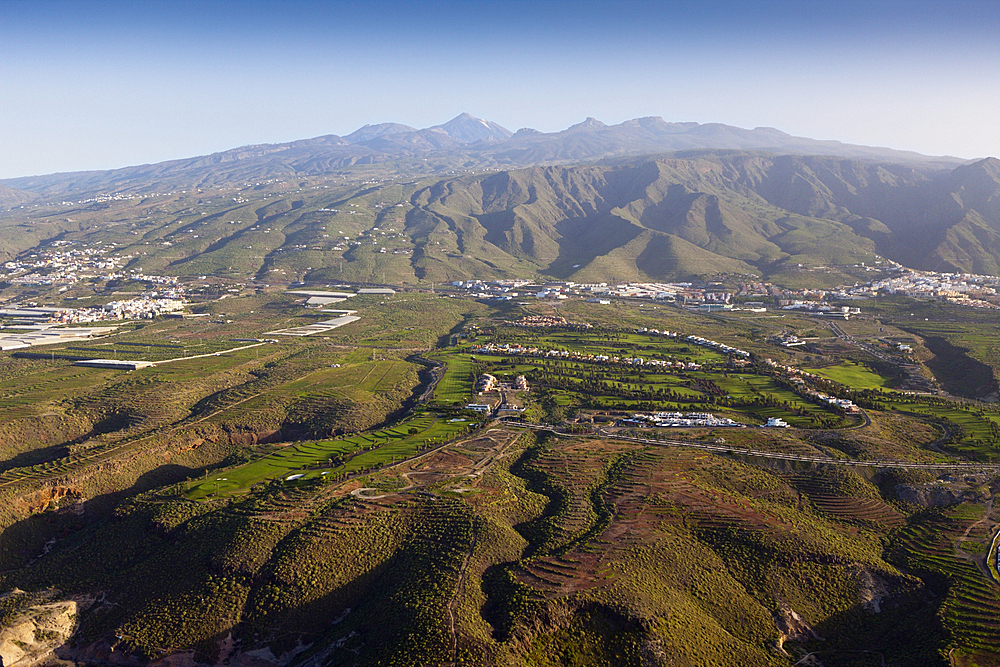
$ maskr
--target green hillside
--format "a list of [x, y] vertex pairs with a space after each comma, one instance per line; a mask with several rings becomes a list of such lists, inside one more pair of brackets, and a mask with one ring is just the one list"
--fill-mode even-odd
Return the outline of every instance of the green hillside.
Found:
[[[1000, 409], [974, 400], [996, 392], [995, 315], [959, 306], [880, 300], [879, 322], [862, 317], [839, 324], [869, 346], [882, 337], [912, 336], [918, 364], [946, 387], [965, 386], [965, 399], [902, 392], [899, 361], [880, 359], [829, 335], [807, 348], [788, 349], [768, 341], [775, 333], [815, 331], [820, 324], [806, 314], [705, 314], [681, 308], [565, 300], [559, 312], [593, 328], [516, 326], [521, 316], [553, 314], [545, 302], [494, 304], [414, 290], [352, 298], [362, 319], [326, 333], [243, 346], [239, 340], [312, 320], [302, 297], [272, 286], [208, 296], [196, 307], [212, 317], [134, 321], [109, 338], [0, 354], [0, 651], [7, 657], [53, 655], [77, 663], [103, 663], [110, 655], [137, 666], [189, 660], [198, 665], [277, 663], [288, 665], [553, 665], [793, 665], [821, 653], [824, 665], [988, 665], [1000, 646], [995, 630], [1000, 593], [988, 566], [999, 517]], [[486, 372], [507, 383], [524, 374], [531, 391], [507, 390], [509, 400], [526, 408], [505, 423], [462, 408], [466, 400], [498, 400], [474, 394], [474, 379]], [[620, 418], [661, 411], [711, 413], [733, 423], [641, 428]], [[109, 346], [120, 359], [172, 362], [130, 371], [74, 366], [80, 353], [107, 354]], [[708, 337], [752, 352], [750, 361], [648, 329]], [[660, 237], [691, 256], [694, 243], [639, 226], [626, 247]], [[865, 413], [847, 412], [817, 398], [816, 390], [854, 400]], [[308, 210], [255, 204], [274, 220]], [[765, 358], [804, 368], [798, 384]], [[578, 190], [574, 202], [605, 207], [600, 198]], [[790, 429], [758, 428], [771, 416], [787, 420]], [[660, 364], [637, 366], [625, 359], [638, 356]], [[417, 200], [429, 184], [413, 184]], [[467, 196], [455, 186], [451, 204]], [[462, 219], [474, 231], [478, 214]]]
[[770, 276], [779, 281], [799, 267], [842, 267], [871, 262], [876, 253], [915, 268], [1000, 273], [1000, 161], [992, 158], [946, 171], [815, 156], [782, 156], [732, 151], [714, 151], [600, 164], [476, 170], [428, 166], [420, 176], [403, 162], [352, 167], [291, 181], [286, 177], [159, 193], [70, 198], [0, 211], [0, 248], [6, 260], [43, 249], [53, 241], [116, 245], [116, 254], [129, 256], [128, 268], [176, 276], [208, 275], [279, 282], [344, 280], [374, 283], [413, 284], [476, 278], [528, 277], [582, 280], [668, 280], [725, 273]]

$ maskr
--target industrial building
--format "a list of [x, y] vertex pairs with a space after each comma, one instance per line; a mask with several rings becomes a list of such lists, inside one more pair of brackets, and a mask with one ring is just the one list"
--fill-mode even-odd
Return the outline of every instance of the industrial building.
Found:
[[155, 366], [154, 362], [110, 359], [90, 359], [88, 360], [82, 360], [75, 362], [75, 365], [82, 366], [100, 368], [107, 368], [121, 370], [133, 370]]

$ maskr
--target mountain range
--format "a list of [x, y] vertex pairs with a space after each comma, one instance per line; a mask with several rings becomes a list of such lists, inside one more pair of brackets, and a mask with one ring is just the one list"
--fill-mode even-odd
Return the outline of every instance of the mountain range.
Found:
[[[771, 275], [799, 267], [832, 266], [874, 261], [876, 253], [910, 266], [937, 270], [1000, 274], [1000, 160], [990, 158], [935, 176], [907, 166], [875, 164], [822, 156], [767, 156], [754, 153], [737, 152], [640, 161], [616, 166], [541, 167], [503, 172], [474, 180], [458, 179], [437, 183], [414, 195], [407, 227], [419, 239], [420, 229], [450, 230], [465, 261], [496, 262], [501, 253], [529, 262], [545, 274], [580, 280], [673, 278], [722, 272]], [[484, 265], [474, 273], [489, 271]]]
[[74, 172], [0, 180], [0, 186], [20, 192], [0, 191], [0, 205], [17, 205], [36, 195], [52, 196], [67, 192], [90, 193], [158, 191], [164, 188], [209, 187], [271, 178], [312, 176], [355, 166], [391, 165], [403, 173], [433, 174], [458, 169], [511, 168], [547, 164], [568, 164], [703, 149], [757, 150], [775, 153], [806, 155], [832, 155], [934, 168], [952, 168], [966, 161], [955, 157], [927, 157], [917, 153], [796, 137], [772, 128], [743, 129], [718, 123], [668, 122], [658, 117], [639, 118], [610, 126], [591, 118], [560, 132], [545, 133], [525, 128], [514, 133], [493, 122], [464, 113], [446, 123], [420, 130], [394, 122], [365, 126], [346, 136], [329, 135], [279, 144], [250, 145], [210, 155], [104, 171]]
[[[1000, 274], [1000, 160], [989, 158], [973, 162], [799, 138], [768, 128], [745, 130], [717, 124], [671, 123], [648, 117], [609, 127], [592, 118], [561, 132], [511, 131], [464, 113], [448, 123], [420, 130], [398, 124], [367, 125], [345, 137], [329, 136], [283, 144], [251, 146], [207, 156], [101, 172], [83, 172], [11, 179], [0, 184], [0, 202], [12, 208], [0, 217], [0, 247], [9, 259], [58, 238], [98, 238], [129, 220], [130, 236], [123, 246], [145, 270], [178, 275], [241, 273], [261, 277], [275, 273], [302, 280], [345, 279], [410, 283], [484, 277], [543, 276], [582, 280], [671, 279], [729, 273], [784, 277], [803, 269], [870, 263], [877, 254], [915, 268]], [[111, 193], [173, 193], [173, 199], [124, 210], [105, 201], [75, 207], [39, 206], [42, 201]], [[240, 192], [239, 196], [210, 201], [221, 188]], [[199, 234], [180, 232], [197, 223]], [[255, 231], [266, 222], [266, 237]], [[846, 278], [834, 271], [830, 280]]]

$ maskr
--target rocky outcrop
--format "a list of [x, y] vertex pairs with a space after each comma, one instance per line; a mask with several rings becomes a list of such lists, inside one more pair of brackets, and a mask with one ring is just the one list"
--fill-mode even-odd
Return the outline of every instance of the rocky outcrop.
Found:
[[78, 487], [59, 485], [45, 486], [34, 493], [22, 497], [17, 504], [24, 511], [29, 515], [51, 509], [71, 507], [79, 503], [83, 498], [83, 492]]
[[78, 602], [74, 600], [65, 600], [25, 608], [11, 619], [6, 621], [0, 631], [0, 663], [5, 667], [31, 667], [44, 664], [54, 656], [55, 650], [62, 646], [73, 635], [77, 628]]
[[775, 626], [778, 632], [778, 637], [774, 648], [783, 655], [788, 655], [784, 648], [784, 643], [790, 640], [795, 641], [803, 641], [812, 639], [823, 640], [804, 619], [785, 602], [779, 602], [778, 609], [774, 613]]
[[955, 505], [964, 502], [983, 500], [983, 491], [971, 486], [946, 484], [936, 482], [929, 484], [898, 484], [895, 488], [896, 495], [902, 501], [926, 507]]
[[852, 572], [858, 587], [858, 598], [862, 608], [870, 613], [877, 614], [881, 612], [881, 606], [883, 599], [890, 596], [890, 583], [869, 568], [859, 564], [852, 568]]

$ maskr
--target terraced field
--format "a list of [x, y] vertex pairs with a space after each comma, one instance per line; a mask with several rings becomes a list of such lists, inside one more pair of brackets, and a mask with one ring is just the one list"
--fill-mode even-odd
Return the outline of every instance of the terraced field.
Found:
[[939, 577], [946, 596], [940, 607], [940, 618], [949, 635], [955, 665], [993, 664], [1000, 653], [1000, 588], [984, 576], [983, 569], [972, 561], [956, 557], [954, 540], [963, 533], [969, 522], [967, 518], [946, 511], [933, 513], [898, 533], [896, 549], [900, 559], [908, 567], [916, 571], [932, 573]]
[[[948, 462], [957, 445], [970, 457], [990, 447], [994, 408], [899, 394], [881, 387], [858, 391], [817, 380], [816, 386], [867, 401], [869, 417], [842, 417], [763, 365], [737, 366], [712, 350], [623, 328], [629, 325], [688, 330], [768, 354], [765, 320], [734, 324], [671, 308], [654, 314], [563, 303], [568, 317], [593, 316], [599, 327], [584, 331], [521, 329], [505, 325], [527, 308], [510, 304], [491, 307], [432, 295], [364, 296], [372, 315], [325, 338], [308, 338], [131, 373], [75, 368], [61, 359], [0, 359], [1, 443], [26, 443], [0, 451], [0, 589], [96, 600], [82, 611], [72, 659], [84, 663], [111, 650], [149, 661], [194, 654], [198, 664], [243, 663], [265, 654], [290, 664], [401, 665], [794, 665], [814, 655], [826, 665], [948, 665], [986, 665], [997, 652], [999, 589], [981, 565], [997, 523], [990, 504], [996, 484], [986, 473], [966, 466], [960, 476], [917, 470], [854, 468], [668, 445], [664, 440], [817, 457]], [[525, 418], [559, 424], [561, 433], [487, 422], [453, 405], [469, 401], [476, 372], [529, 376]], [[751, 425], [777, 415], [801, 428], [635, 429], [651, 442], [622, 440], [618, 416], [661, 409], [710, 411]], [[113, 348], [169, 354], [213, 340], [230, 324], [158, 321], [123, 335]], [[577, 352], [694, 361], [703, 368], [665, 371], [579, 360], [472, 353], [474, 343], [519, 341]], [[288, 297], [253, 295], [211, 303], [204, 308], [245, 313], [256, 330], [297, 324], [302, 308]], [[427, 377], [413, 355], [418, 352], [449, 364], [430, 403], [419, 402]], [[0, 621], [16, 611], [15, 598], [0, 598]], [[863, 368], [834, 364], [843, 381]], [[902, 497], [943, 504], [938, 510], [903, 501]], [[960, 442], [946, 442], [954, 425], [965, 429]]]
[[[840, 521], [851, 523], [870, 524], [877, 528], [886, 529], [898, 528], [906, 523], [906, 516], [880, 498], [872, 488], [867, 493], [842, 488], [839, 494], [837, 487], [831, 481], [813, 473], [799, 473], [788, 478], [789, 484], [804, 494], [820, 511], [828, 514]], [[855, 483], [855, 488], [864, 484], [860, 480]]]
[[[753, 659], [739, 639], [767, 630], [760, 624], [773, 599], [775, 585], [810, 623], [821, 625], [825, 618], [850, 611], [842, 596], [857, 586], [858, 576], [903, 583], [894, 567], [884, 561], [852, 524], [842, 525], [832, 505], [820, 512], [833, 514], [831, 522], [799, 509], [798, 493], [779, 476], [758, 472], [751, 474], [749, 485], [731, 464], [709, 455], [687, 452], [633, 449], [608, 451], [600, 446], [582, 450], [579, 445], [550, 442], [548, 446], [513, 469], [530, 481], [544, 469], [546, 477], [533, 480], [536, 487], [552, 500], [543, 516], [519, 529], [530, 542], [523, 558], [508, 565], [508, 593], [523, 598], [520, 614], [541, 605], [578, 600], [619, 600], [625, 591], [640, 590], [650, 573], [643, 566], [658, 543], [670, 543], [672, 575], [654, 585], [673, 587], [671, 606], [683, 605], [681, 599], [698, 600], [701, 611], [722, 620], [730, 608], [718, 597], [722, 590], [737, 590], [743, 626], [739, 631], [727, 625], [737, 640], [731, 648], [762, 665], [769, 659], [757, 654]], [[886, 524], [901, 525], [906, 517], [883, 503], [866, 502], [873, 512], [859, 520], [887, 530]], [[866, 645], [872, 637], [858, 635], [853, 645], [842, 637], [836, 650], [843, 656]], [[819, 591], [807, 582], [813, 576], [824, 576], [839, 583]], [[776, 549], [786, 560], [782, 570], [766, 565], [774, 555], [763, 556]], [[633, 613], [648, 613], [656, 605], [649, 597]], [[832, 548], [843, 560], [829, 561], [819, 554]], [[916, 654], [928, 650], [923, 643], [912, 648]], [[883, 641], [879, 650], [898, 650]], [[701, 570], [698, 562], [715, 567], [712, 571]], [[799, 581], [796, 569], [811, 573]], [[811, 634], [797, 637], [810, 646]], [[847, 626], [837, 626], [841, 635]], [[703, 657], [714, 655], [711, 648]]]

